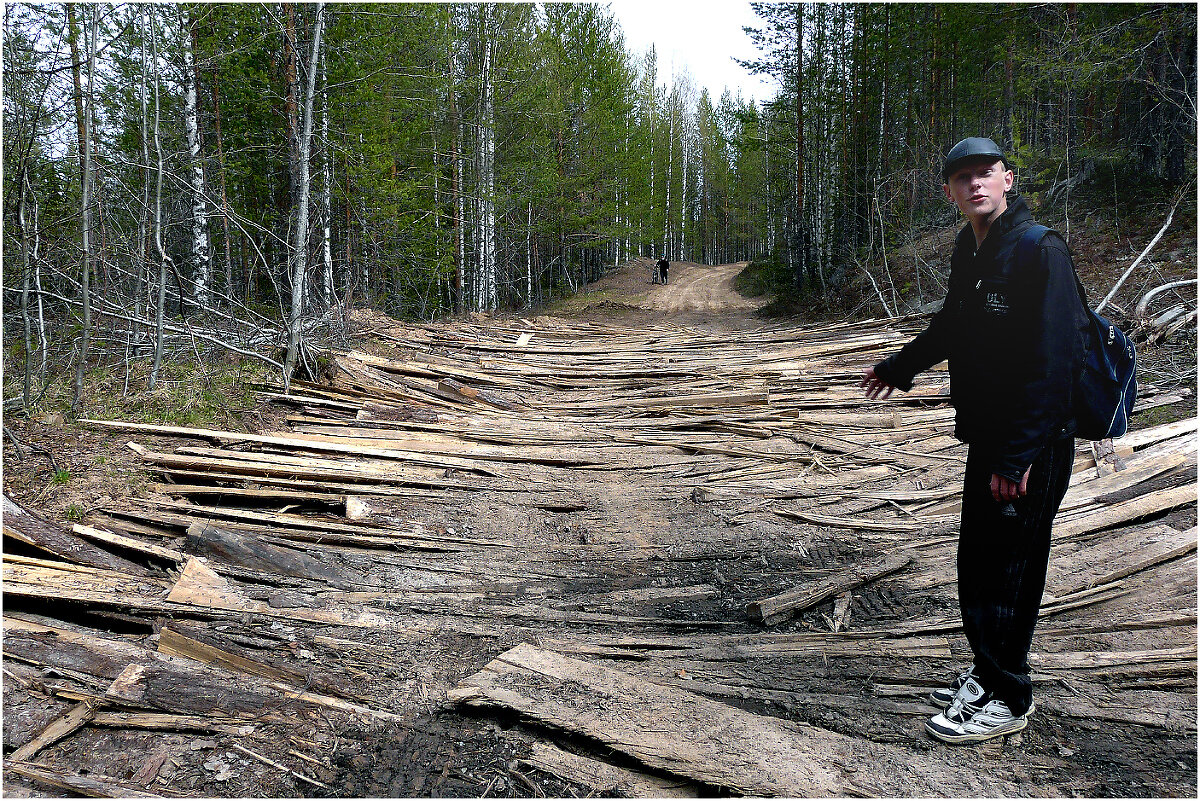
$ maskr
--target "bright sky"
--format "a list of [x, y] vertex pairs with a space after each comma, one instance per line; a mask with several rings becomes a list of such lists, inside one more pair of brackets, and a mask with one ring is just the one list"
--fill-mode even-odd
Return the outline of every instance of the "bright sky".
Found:
[[698, 89], [707, 88], [715, 105], [727, 86], [735, 95], [741, 90], [743, 97], [764, 101], [774, 94], [775, 82], [768, 78], [751, 75], [733, 61], [733, 57], [752, 58], [758, 54], [749, 38], [742, 30], [743, 26], [758, 26], [761, 21], [744, 0], [610, 0], [611, 8], [625, 36], [627, 48], [635, 55], [642, 56], [652, 43], [656, 46], [658, 61], [658, 83], [670, 85], [672, 81], [672, 63], [677, 73], [687, 69]]

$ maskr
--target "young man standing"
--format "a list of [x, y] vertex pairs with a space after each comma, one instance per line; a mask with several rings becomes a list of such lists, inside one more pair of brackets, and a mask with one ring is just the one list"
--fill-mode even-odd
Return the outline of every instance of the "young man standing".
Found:
[[1046, 578], [1052, 522], [1068, 486], [1074, 457], [1073, 385], [1083, 363], [1087, 320], [1076, 289], [1074, 269], [1064, 240], [1049, 232], [1025, 258], [1018, 258], [1018, 242], [1034, 221], [1022, 197], [1009, 195], [1014, 177], [1000, 148], [990, 139], [972, 136], [956, 144], [947, 155], [943, 171], [944, 191], [968, 220], [954, 244], [947, 298], [927, 328], [896, 354], [864, 372], [862, 384], [869, 398], [887, 398], [894, 389], [910, 390], [915, 375], [948, 358], [956, 437], [968, 444], [957, 559], [958, 591], [964, 631], [974, 654], [974, 663], [946, 687], [933, 692], [930, 701], [944, 710], [925, 724], [929, 735], [949, 743], [978, 742], [1023, 730], [1034, 707], [1027, 660]]

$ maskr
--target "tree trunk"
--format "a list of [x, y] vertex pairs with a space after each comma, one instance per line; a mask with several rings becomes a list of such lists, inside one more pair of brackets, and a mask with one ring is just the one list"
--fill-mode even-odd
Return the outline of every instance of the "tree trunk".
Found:
[[661, 255], [665, 258], [670, 251], [671, 205], [671, 181], [674, 170], [673, 158], [674, 154], [674, 127], [675, 117], [673, 103], [668, 99], [667, 111], [668, 119], [668, 157], [666, 173], [664, 177], [666, 193], [665, 198], [663, 236]]
[[482, 123], [480, 131], [481, 168], [482, 173], [481, 200], [481, 239], [480, 243], [483, 291], [481, 310], [494, 311], [498, 308], [498, 274], [496, 258], [495, 171], [495, 131], [492, 62], [494, 44], [489, 29], [489, 13], [484, 5], [483, 65], [482, 74]]
[[211, 264], [207, 220], [206, 185], [201, 154], [201, 144], [198, 103], [200, 76], [196, 58], [198, 35], [194, 14], [181, 10], [181, 25], [185, 28], [184, 45], [185, 125], [189, 156], [191, 186], [192, 264], [192, 273], [195, 285], [195, 300], [200, 309], [207, 305], [211, 288]]
[[292, 275], [292, 293], [288, 332], [288, 345], [284, 368], [284, 380], [290, 385], [299, 353], [307, 278], [308, 210], [310, 191], [309, 162], [313, 121], [313, 111], [316, 77], [320, 58], [325, 9], [324, 3], [317, 3], [315, 21], [304, 97], [302, 130], [298, 142], [298, 164], [295, 171], [298, 176], [297, 196], [292, 253], [293, 264]]
[[149, 142], [149, 104], [147, 78], [150, 69], [146, 43], [149, 39], [151, 23], [144, 5], [138, 9], [142, 33], [140, 46], [141, 72], [139, 77], [140, 89], [142, 156], [143, 160], [142, 179], [142, 200], [139, 215], [136, 266], [137, 271], [134, 294], [134, 313], [135, 321], [131, 323], [130, 335], [135, 355], [141, 332], [139, 321], [143, 315], [143, 303], [146, 286], [150, 237], [150, 199], [151, 177]]
[[165, 251], [162, 240], [161, 208], [164, 165], [160, 133], [159, 60], [157, 46], [157, 31], [152, 24], [150, 37], [152, 59], [154, 66], [154, 127], [153, 134], [157, 163], [155, 198], [153, 221], [153, 234], [160, 267], [155, 316], [155, 336], [154, 357], [151, 371], [148, 377], [148, 390], [156, 389], [157, 377], [161, 364], [164, 345], [164, 319], [167, 275], [170, 259]]
[[229, 222], [230, 218], [227, 185], [226, 167], [221, 124], [218, 72], [214, 63], [212, 70], [212, 97], [214, 132], [217, 150], [222, 210], [222, 228], [225, 265], [224, 263], [226, 290], [232, 300], [234, 294], [232, 263], [232, 247]]
[[332, 254], [332, 194], [334, 182], [333, 171], [333, 155], [329, 135], [329, 109], [327, 87], [326, 65], [323, 57], [320, 67], [322, 85], [321, 100], [323, 163], [322, 161], [323, 184], [322, 200], [323, 242], [322, 260], [324, 291], [326, 302], [331, 307], [336, 305], [336, 300]]
[[533, 282], [532, 278], [533, 270], [532, 243], [532, 199], [528, 203], [526, 238], [527, 270], [526, 281], [526, 297], [525, 308], [531, 308], [533, 304]]
[[32, 336], [32, 322], [30, 316], [29, 302], [31, 286], [31, 273], [29, 231], [26, 215], [26, 206], [29, 183], [23, 169], [18, 190], [17, 217], [21, 249], [22, 271], [21, 312], [24, 336], [23, 407], [27, 415], [31, 402], [32, 356], [33, 349]]
[[33, 239], [31, 250], [31, 256], [34, 272], [34, 286], [36, 290], [37, 306], [37, 315], [39, 338], [39, 360], [38, 381], [39, 385], [44, 387], [48, 379], [47, 366], [49, 344], [47, 334], [41, 278], [41, 263], [39, 255], [39, 235], [38, 208], [36, 196], [33, 196], [32, 213], [33, 217], [32, 224]]
[[804, 4], [796, 4], [797, 27], [796, 56], [796, 136], [797, 140], [796, 157], [796, 209], [794, 234], [797, 244], [799, 258], [797, 267], [798, 285], [803, 284], [803, 278], [807, 270], [807, 244], [804, 199], [805, 180], [804, 169], [804, 59], [803, 43], [804, 35]]
[[457, 103], [457, 60], [453, 51], [449, 54], [450, 76], [450, 89], [449, 94], [451, 123], [454, 132], [452, 150], [451, 189], [454, 212], [453, 226], [454, 236], [454, 267], [453, 290], [454, 296], [453, 311], [462, 312], [464, 300], [463, 294], [464, 284], [463, 278], [465, 253], [464, 242], [465, 202], [463, 195], [462, 124]]
[[73, 412], [77, 409], [83, 395], [83, 380], [87, 365], [90, 347], [91, 308], [90, 283], [93, 256], [91, 251], [92, 191], [92, 151], [90, 146], [92, 135], [92, 121], [95, 98], [96, 61], [99, 11], [97, 6], [93, 4], [89, 43], [88, 70], [88, 92], [86, 109], [84, 113], [83, 138], [82, 145], [84, 163], [82, 177], [82, 241], [83, 261], [80, 286], [83, 314], [79, 358], [76, 369], [72, 407]]

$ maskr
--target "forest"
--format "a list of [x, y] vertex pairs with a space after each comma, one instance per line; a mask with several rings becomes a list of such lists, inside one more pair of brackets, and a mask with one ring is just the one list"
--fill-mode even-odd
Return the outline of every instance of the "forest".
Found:
[[989, 135], [1012, 153], [1022, 188], [1035, 191], [1069, 238], [1072, 205], [1085, 190], [1168, 194], [1196, 179], [1196, 6], [1192, 4], [753, 4], [761, 24], [729, 36], [751, 36], [759, 55], [745, 66], [775, 79], [779, 91], [764, 103], [698, 86], [686, 72], [660, 83], [656, 51], [630, 52], [612, 10], [603, 4], [95, 4], [7, 3], [4, 10], [3, 222], [5, 407], [26, 409], [54, 382], [72, 381], [77, 403], [88, 371], [101, 366], [154, 386], [164, 360], [252, 357], [285, 374], [314, 369], [312, 344], [337, 334], [351, 308], [371, 308], [402, 319], [532, 308], [580, 289], [631, 257], [652, 255], [711, 264], [758, 259], [789, 290], [827, 299], [914, 231], [954, 222], [937, 178], [943, 153], [963, 135]]

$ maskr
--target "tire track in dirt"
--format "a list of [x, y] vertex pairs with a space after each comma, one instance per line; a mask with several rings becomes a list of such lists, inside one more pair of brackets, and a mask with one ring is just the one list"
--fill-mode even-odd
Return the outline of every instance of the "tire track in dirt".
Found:
[[732, 263], [717, 265], [707, 265], [690, 262], [672, 262], [669, 272], [669, 284], [658, 286], [637, 304], [643, 308], [667, 312], [738, 310], [751, 310], [760, 305], [753, 300], [742, 296], [733, 288], [733, 279], [747, 266], [746, 262]]

